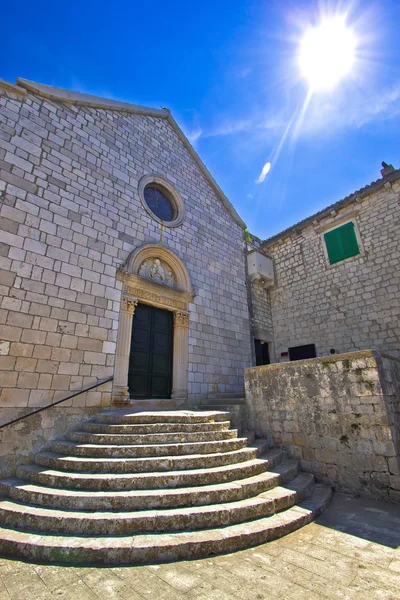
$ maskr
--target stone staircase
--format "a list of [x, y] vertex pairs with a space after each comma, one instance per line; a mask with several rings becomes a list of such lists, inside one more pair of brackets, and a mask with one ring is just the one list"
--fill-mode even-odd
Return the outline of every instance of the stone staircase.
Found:
[[230, 416], [231, 425], [241, 431], [245, 428], [247, 421], [247, 405], [245, 396], [240, 393], [209, 393], [207, 397], [199, 401], [195, 406], [196, 409], [201, 410], [216, 410], [225, 412], [229, 412]]
[[247, 438], [238, 438], [236, 430], [229, 429], [229, 413], [217, 411], [194, 411], [134, 412], [115, 410], [101, 413], [66, 439], [52, 442], [49, 450], [36, 453], [33, 464], [19, 466], [16, 475], [0, 482], [0, 551], [2, 555], [40, 562], [53, 562], [92, 565], [122, 565], [150, 563], [195, 558], [242, 549], [278, 538], [309, 522], [326, 507], [332, 497], [330, 488], [315, 484], [312, 474], [299, 473], [298, 460], [288, 458], [280, 449], [270, 449], [265, 441], [257, 440], [249, 447]]

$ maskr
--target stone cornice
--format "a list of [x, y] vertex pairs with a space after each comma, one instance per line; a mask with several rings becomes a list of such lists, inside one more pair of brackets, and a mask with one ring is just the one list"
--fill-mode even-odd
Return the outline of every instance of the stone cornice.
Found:
[[294, 234], [298, 235], [302, 230], [311, 225], [315, 227], [324, 227], [318, 223], [328, 217], [332, 217], [340, 212], [344, 208], [353, 203], [360, 203], [367, 197], [383, 188], [391, 187], [391, 183], [400, 179], [400, 169], [397, 169], [374, 182], [372, 182], [364, 187], [333, 204], [310, 216], [296, 224], [262, 242], [263, 251], [266, 251], [277, 242], [282, 240]]
[[177, 310], [187, 311], [187, 304], [193, 301], [193, 294], [187, 292], [183, 292], [144, 278], [129, 273], [123, 268], [117, 269], [117, 279], [124, 282], [124, 294], [158, 306], [163, 306]]
[[0, 88], [2, 88], [9, 92], [22, 96], [27, 96], [27, 91], [21, 87], [17, 85], [12, 84], [2, 79], [0, 79]]
[[95, 108], [106, 109], [121, 112], [125, 112], [147, 116], [151, 116], [167, 118], [170, 113], [169, 109], [156, 109], [113, 100], [64, 89], [30, 81], [22, 78], [18, 78], [16, 83], [20, 87], [37, 94], [45, 98], [62, 102]]

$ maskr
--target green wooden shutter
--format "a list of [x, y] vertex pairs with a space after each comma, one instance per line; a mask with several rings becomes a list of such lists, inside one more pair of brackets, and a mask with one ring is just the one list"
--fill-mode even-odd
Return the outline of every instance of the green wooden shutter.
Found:
[[359, 248], [357, 239], [354, 228], [354, 222], [349, 222], [339, 228], [340, 230], [342, 244], [343, 254], [344, 259], [359, 254]]
[[324, 234], [324, 237], [327, 250], [330, 264], [333, 264], [342, 260], [343, 260], [343, 256], [340, 242], [340, 238], [338, 233], [338, 229], [334, 229]]
[[352, 256], [359, 254], [359, 248], [353, 222], [349, 222], [339, 227], [324, 234], [324, 238], [328, 254], [330, 264], [334, 264]]

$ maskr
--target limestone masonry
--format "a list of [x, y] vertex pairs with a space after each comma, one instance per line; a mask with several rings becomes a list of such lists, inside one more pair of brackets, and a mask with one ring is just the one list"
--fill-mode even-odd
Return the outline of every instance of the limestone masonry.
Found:
[[[189, 303], [188, 375], [189, 397], [195, 399], [212, 391], [239, 392], [243, 389], [243, 369], [251, 364], [249, 319], [247, 303], [242, 228], [224, 206], [165, 116], [152, 116], [49, 100], [36, 93], [21, 94], [1, 89], [0, 185], [2, 194], [1, 221], [1, 320], [2, 418], [7, 421], [19, 408], [46, 405], [66, 390], [81, 388], [94, 379], [113, 375], [122, 284], [116, 277], [117, 268], [124, 265], [132, 251], [147, 244], [162, 244], [184, 261], [194, 291]], [[186, 216], [179, 230], [160, 226], [143, 208], [138, 192], [139, 180], [150, 172], [165, 177], [179, 192], [185, 204]], [[85, 397], [87, 405], [106, 406], [110, 401], [109, 392], [92, 392]]]
[[392, 357], [375, 355], [371, 350], [334, 356], [329, 356], [302, 361], [247, 369], [245, 376], [250, 426], [258, 437], [267, 438], [277, 446], [288, 449], [291, 455], [300, 459], [302, 468], [312, 473], [320, 480], [346, 492], [365, 495], [388, 501], [400, 502], [400, 472], [398, 458], [400, 454], [400, 360]]
[[[372, 348], [400, 356], [400, 178], [399, 172], [394, 172], [392, 181], [388, 180], [385, 185], [365, 189], [363, 194], [355, 194], [345, 203], [341, 203], [311, 220], [264, 242], [263, 248], [273, 259], [275, 267], [276, 285], [270, 289], [271, 316], [273, 324], [273, 343], [275, 359], [281, 360], [281, 353], [293, 346], [315, 343], [318, 356], [328, 355], [332, 349], [339, 353]], [[326, 231], [349, 221], [354, 223], [359, 237], [360, 254], [343, 261], [330, 265], [326, 258], [323, 235]]]
[[[332, 485], [393, 500], [399, 500], [400, 411], [398, 358], [400, 351], [400, 171], [383, 162], [382, 178], [264, 242], [250, 235], [243, 222], [167, 110], [145, 108], [20, 80], [15, 85], [0, 82], [0, 426], [105, 379], [103, 385], [1, 430], [0, 472], [7, 475], [33, 454], [103, 408], [118, 406], [176, 408], [235, 404], [254, 429], [301, 460], [302, 467]], [[302, 375], [303, 363], [271, 365], [315, 357], [314, 386], [311, 392]], [[339, 358], [343, 353], [369, 351], [368, 358]], [[368, 361], [360, 372], [350, 366], [359, 359]], [[368, 391], [374, 385], [374, 394], [354, 393], [357, 385]], [[246, 372], [247, 406], [244, 399], [244, 370], [258, 365]], [[330, 438], [314, 441], [332, 429], [336, 432]], [[353, 473], [345, 463], [348, 459], [358, 466]], [[304, 414], [312, 416], [308, 434]]]

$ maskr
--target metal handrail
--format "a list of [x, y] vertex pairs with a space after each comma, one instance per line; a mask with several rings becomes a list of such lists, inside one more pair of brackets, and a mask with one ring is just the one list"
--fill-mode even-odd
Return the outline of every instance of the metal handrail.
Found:
[[113, 376], [107, 378], [79, 391], [75, 392], [68, 396], [58, 401], [40, 408], [27, 414], [17, 418], [4, 424], [0, 425], [0, 430], [10, 425], [18, 422], [26, 418], [52, 407], [81, 394], [91, 390], [106, 383], [113, 380]]

